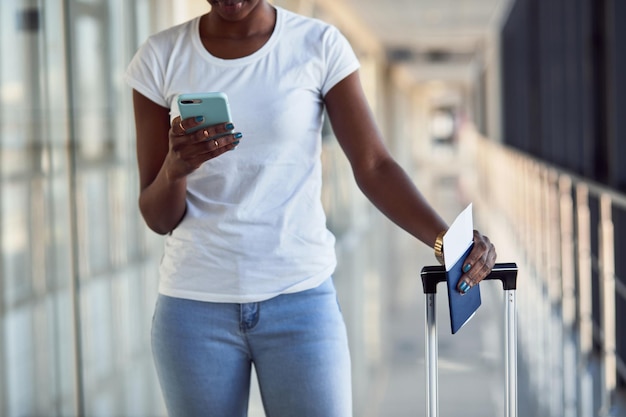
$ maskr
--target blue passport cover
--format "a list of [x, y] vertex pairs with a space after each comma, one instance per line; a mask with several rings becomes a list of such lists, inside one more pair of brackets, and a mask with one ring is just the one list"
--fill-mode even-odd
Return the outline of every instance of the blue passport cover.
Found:
[[463, 274], [462, 269], [465, 259], [473, 247], [473, 243], [453, 266], [450, 270], [446, 272], [446, 278], [448, 290], [448, 296], [452, 335], [454, 334], [472, 318], [481, 304], [481, 300], [479, 284], [473, 286], [464, 296], [458, 291], [457, 286], [460, 279]]

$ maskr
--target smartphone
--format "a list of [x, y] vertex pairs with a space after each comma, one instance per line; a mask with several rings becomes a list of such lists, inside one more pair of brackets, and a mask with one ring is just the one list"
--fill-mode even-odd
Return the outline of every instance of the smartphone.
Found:
[[204, 122], [200, 125], [188, 130], [188, 134], [194, 132], [208, 126], [232, 121], [227, 95], [222, 92], [207, 92], [203, 93], [195, 93], [183, 94], [178, 97], [178, 104], [182, 120], [199, 116], [204, 116]]

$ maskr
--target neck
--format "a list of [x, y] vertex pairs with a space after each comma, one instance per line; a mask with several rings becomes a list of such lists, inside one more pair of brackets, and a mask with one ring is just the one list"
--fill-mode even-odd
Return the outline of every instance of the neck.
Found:
[[275, 8], [265, 1], [260, 1], [251, 8], [249, 12], [240, 17], [234, 18], [228, 16], [224, 16], [213, 9], [208, 14], [203, 17], [203, 23], [201, 26], [201, 36], [208, 38], [216, 38], [241, 39], [270, 34], [273, 30], [275, 22]]

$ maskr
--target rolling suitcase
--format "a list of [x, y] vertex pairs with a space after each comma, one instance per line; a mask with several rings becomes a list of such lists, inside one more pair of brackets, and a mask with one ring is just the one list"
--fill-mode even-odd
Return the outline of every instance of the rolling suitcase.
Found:
[[[501, 280], [505, 295], [505, 413], [505, 417], [517, 417], [517, 337], [516, 314], [516, 299], [517, 265], [513, 263], [497, 263], [490, 274], [483, 280]], [[438, 282], [446, 282], [446, 272], [444, 266], [425, 266], [421, 272], [422, 283], [425, 296], [426, 316], [426, 346], [427, 390], [427, 417], [438, 417], [438, 346], [436, 320], [436, 289]]]

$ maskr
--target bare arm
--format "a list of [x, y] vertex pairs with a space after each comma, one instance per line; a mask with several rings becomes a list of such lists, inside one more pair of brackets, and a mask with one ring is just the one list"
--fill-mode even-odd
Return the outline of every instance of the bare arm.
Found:
[[170, 128], [169, 109], [160, 106], [136, 91], [133, 91], [140, 187], [139, 207], [146, 224], [154, 231], [161, 234], [169, 233], [178, 225], [186, 213], [186, 177], [203, 163], [232, 149], [237, 145], [239, 138], [234, 134], [220, 137], [217, 141], [210, 139], [214, 136], [232, 130], [232, 126], [218, 125], [204, 129], [192, 134], [186, 134], [184, 130], [197, 126], [203, 120], [185, 119], [182, 124], [180, 118], [176, 118]]
[[[429, 204], [406, 173], [391, 156], [385, 146], [362, 89], [358, 72], [354, 72], [331, 89], [325, 97], [326, 106], [334, 132], [351, 165], [358, 186], [374, 205], [392, 221], [429, 246], [434, 247], [437, 236], [440, 232], [447, 230], [448, 226]], [[465, 260], [465, 274], [459, 285], [459, 290], [464, 292], [484, 278], [492, 270], [496, 257], [495, 249], [487, 237], [474, 231], [474, 248]], [[470, 286], [466, 289], [462, 287], [464, 281]]]
[[426, 201], [407, 174], [390, 155], [384, 144], [361, 87], [357, 71], [339, 83], [327, 94], [325, 101], [334, 132], [352, 167], [357, 184], [363, 192], [378, 209], [399, 226], [432, 248], [439, 232], [447, 229], [447, 225]]

